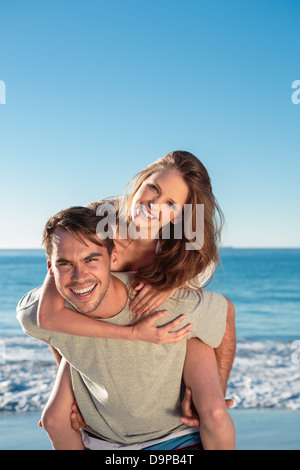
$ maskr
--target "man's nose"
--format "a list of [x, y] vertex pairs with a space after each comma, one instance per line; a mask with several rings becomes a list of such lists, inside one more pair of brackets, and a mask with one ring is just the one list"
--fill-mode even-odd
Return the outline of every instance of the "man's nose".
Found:
[[86, 276], [86, 271], [84, 266], [74, 266], [72, 274], [72, 279], [75, 281], [80, 282], [84, 280]]

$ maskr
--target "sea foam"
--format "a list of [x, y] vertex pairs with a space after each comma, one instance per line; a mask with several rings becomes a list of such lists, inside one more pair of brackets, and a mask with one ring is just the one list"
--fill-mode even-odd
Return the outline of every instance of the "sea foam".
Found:
[[[292, 342], [238, 340], [236, 357], [228, 383], [226, 396], [235, 400], [237, 408], [265, 408], [300, 409], [300, 360], [295, 360], [295, 348]], [[46, 403], [55, 380], [57, 368], [49, 348], [43, 343], [26, 336], [18, 336], [5, 339], [5, 352], [4, 363], [0, 364], [0, 411], [13, 411], [24, 412], [41, 410]]]

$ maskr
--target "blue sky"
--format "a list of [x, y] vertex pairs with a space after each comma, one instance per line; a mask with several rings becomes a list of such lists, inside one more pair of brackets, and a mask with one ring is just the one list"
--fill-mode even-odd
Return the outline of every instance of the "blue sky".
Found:
[[211, 176], [215, 193], [225, 215], [224, 244], [239, 247], [300, 247], [300, 231], [300, 105], [292, 104], [292, 82], [300, 79], [299, 51], [300, 37], [299, 19], [300, 5], [298, 1], [170, 0], [62, 0], [16, 0], [0, 3], [0, 78], [6, 85], [5, 104], [0, 104], [0, 157], [1, 161], [0, 200], [0, 248], [40, 248], [41, 233], [47, 218], [63, 208], [122, 193], [128, 180], [142, 168], [171, 150], [182, 149], [192, 152], [205, 164]]

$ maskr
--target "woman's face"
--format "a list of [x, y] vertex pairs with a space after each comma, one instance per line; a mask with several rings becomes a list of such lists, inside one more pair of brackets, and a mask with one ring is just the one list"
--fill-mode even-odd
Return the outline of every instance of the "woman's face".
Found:
[[188, 186], [183, 179], [180, 173], [176, 170], [164, 170], [154, 174], [144, 181], [139, 189], [134, 196], [131, 209], [131, 214], [134, 224], [139, 226], [140, 230], [151, 231], [152, 236], [162, 227], [168, 223], [173, 222], [176, 217], [180, 216], [189, 194], [189, 190]]

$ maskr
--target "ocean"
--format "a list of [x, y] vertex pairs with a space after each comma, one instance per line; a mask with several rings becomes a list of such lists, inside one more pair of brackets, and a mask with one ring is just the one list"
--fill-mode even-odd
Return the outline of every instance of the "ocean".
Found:
[[[222, 265], [218, 268], [214, 279], [208, 288], [222, 293], [231, 299], [236, 308], [237, 342], [237, 353], [228, 384], [227, 396], [235, 399], [237, 409], [245, 409], [270, 408], [296, 410], [300, 410], [300, 249], [235, 249], [225, 248], [221, 254]], [[28, 412], [41, 410], [47, 401], [57, 370], [52, 355], [46, 345], [24, 334], [16, 318], [16, 306], [19, 300], [24, 294], [42, 283], [46, 273], [46, 262], [43, 250], [0, 250], [0, 411]]]

